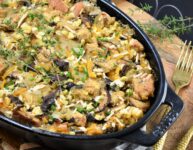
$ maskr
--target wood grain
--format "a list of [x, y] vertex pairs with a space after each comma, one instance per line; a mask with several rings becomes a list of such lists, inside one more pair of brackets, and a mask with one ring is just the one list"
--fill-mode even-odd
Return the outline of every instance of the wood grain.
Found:
[[[193, 79], [191, 83], [191, 84], [187, 87], [180, 91], [179, 95], [183, 100], [185, 104], [185, 108], [183, 112], [179, 118], [169, 131], [169, 132], [164, 148], [164, 150], [174, 150], [178, 142], [181, 138], [193, 124], [193, 94]], [[167, 80], [173, 89], [174, 87], [171, 80], [171, 79], [173, 71], [174, 71], [175, 65], [179, 57], [180, 53], [181, 47], [184, 43], [176, 36], [174, 36], [172, 41], [166, 39], [166, 40], [162, 41], [158, 38], [150, 38], [154, 44], [158, 51], [162, 59], [167, 79]], [[122, 10], [132, 18], [133, 20], [138, 21], [142, 23], [148, 22], [150, 20], [156, 21], [153, 17], [143, 11], [138, 9], [137, 7], [130, 3], [124, 0], [114, 0], [115, 4]], [[188, 150], [192, 150], [193, 144], [193, 138], [188, 146]]]
[[[181, 138], [193, 124], [193, 114], [192, 116], [193, 110], [193, 81], [192, 81], [189, 87], [182, 90], [181, 91], [179, 95], [183, 100], [185, 104], [185, 108], [182, 114], [175, 124], [173, 125], [169, 131], [169, 132], [165, 145], [164, 150], [174, 150], [176, 146], [176, 145]], [[181, 46], [183, 43], [177, 36], [173, 36], [173, 41], [167, 40], [162, 41], [158, 38], [150, 38], [154, 44], [158, 51], [162, 59], [167, 79], [172, 88], [174, 88], [174, 87], [171, 81], [172, 74], [175, 67], [175, 65], [180, 54], [180, 50]], [[150, 20], [156, 21], [153, 17], [143, 11], [138, 9], [137, 7], [130, 3], [124, 0], [114, 0], [114, 3], [134, 20], [143, 23], [147, 22]], [[13, 135], [4, 131], [0, 130], [0, 139], [2, 139], [9, 144], [14, 148], [19, 148], [20, 144], [24, 143], [22, 142], [24, 141], [20, 140]], [[192, 140], [188, 148], [188, 150], [192, 150], [193, 144], [193, 140]]]

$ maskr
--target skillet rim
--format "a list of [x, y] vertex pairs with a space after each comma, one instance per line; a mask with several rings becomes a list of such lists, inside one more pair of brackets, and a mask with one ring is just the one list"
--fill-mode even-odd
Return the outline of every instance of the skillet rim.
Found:
[[116, 7], [111, 3], [106, 0], [97, 0], [97, 5], [99, 4], [104, 5], [107, 7], [109, 7], [109, 11], [113, 11], [118, 15], [125, 20], [128, 25], [135, 30], [135, 32], [141, 36], [148, 46], [149, 47], [149, 51], [153, 54], [154, 60], [158, 69], [159, 75], [159, 79], [160, 83], [159, 87], [156, 87], [157, 91], [157, 97], [155, 97], [155, 101], [151, 107], [145, 114], [143, 118], [142, 118], [136, 123], [120, 131], [104, 134], [92, 136], [84, 135], [72, 135], [57, 133], [39, 129], [33, 128], [15, 121], [2, 115], [0, 115], [0, 120], [5, 122], [14, 127], [22, 129], [23, 131], [30, 132], [34, 134], [38, 134], [42, 136], [47, 136], [47, 137], [64, 139], [73, 140], [102, 140], [112, 138], [117, 138], [121, 136], [124, 136], [133, 131], [137, 129], [140, 129], [150, 118], [162, 103], [165, 98], [167, 86], [165, 75], [162, 63], [159, 54], [150, 40], [147, 36], [135, 22], [128, 16], [126, 14]]

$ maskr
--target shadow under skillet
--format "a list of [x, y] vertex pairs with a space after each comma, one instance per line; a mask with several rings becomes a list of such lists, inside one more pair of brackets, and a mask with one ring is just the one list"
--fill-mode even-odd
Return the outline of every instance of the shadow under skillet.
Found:
[[[193, 0], [127, 0], [130, 2], [138, 6], [139, 7], [144, 6], [144, 4], [148, 4], [153, 7], [149, 13], [157, 19], [162, 19], [165, 15], [177, 17], [176, 18], [182, 17], [184, 18], [188, 17], [193, 18], [193, 10], [192, 8], [193, 4]], [[189, 40], [193, 41], [193, 27], [192, 25], [191, 31], [187, 33], [179, 35], [179, 36], [183, 41], [188, 40]], [[193, 25], [193, 20], [191, 22]], [[187, 23], [188, 25], [188, 22]]]

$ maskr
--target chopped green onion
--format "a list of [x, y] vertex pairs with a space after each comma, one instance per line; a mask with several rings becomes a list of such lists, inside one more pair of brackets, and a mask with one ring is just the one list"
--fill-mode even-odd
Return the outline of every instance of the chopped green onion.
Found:
[[98, 37], [97, 40], [103, 42], [109, 42], [111, 40], [107, 37]]

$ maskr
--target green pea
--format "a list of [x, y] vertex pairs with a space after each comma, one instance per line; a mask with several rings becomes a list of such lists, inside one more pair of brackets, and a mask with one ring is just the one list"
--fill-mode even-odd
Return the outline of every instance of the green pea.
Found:
[[126, 93], [129, 97], [133, 95], [133, 90], [132, 89], [128, 89], [127, 88]]

